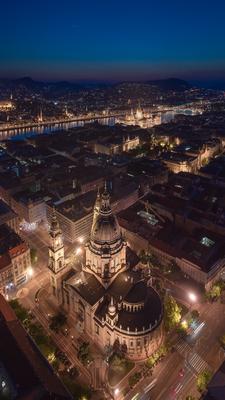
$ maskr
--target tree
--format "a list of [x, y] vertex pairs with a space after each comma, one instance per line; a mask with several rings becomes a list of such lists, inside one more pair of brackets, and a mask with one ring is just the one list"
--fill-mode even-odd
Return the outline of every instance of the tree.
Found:
[[163, 344], [163, 345], [160, 346], [157, 351], [156, 351], [150, 356], [146, 362], [146, 364], [147, 368], [151, 368], [155, 366], [167, 353], [169, 349], [168, 345]]
[[116, 339], [113, 344], [113, 346], [111, 350], [115, 353], [117, 354], [121, 354], [121, 347], [120, 343], [118, 339]]
[[59, 313], [52, 317], [51, 316], [51, 321], [49, 325], [49, 328], [54, 331], [57, 332], [66, 324], [67, 320], [67, 319], [66, 315], [60, 312]]
[[165, 298], [164, 309], [164, 313], [165, 317], [164, 318], [165, 326], [167, 330], [171, 330], [172, 329], [178, 325], [181, 319], [181, 308], [177, 303], [173, 297], [169, 295], [168, 294]]
[[[108, 344], [107, 345], [106, 344], [104, 348], [104, 352], [106, 359], [107, 362], [110, 358], [113, 352], [114, 351], [112, 346]], [[119, 351], [118, 352], [119, 354]]]
[[212, 286], [210, 290], [206, 293], [206, 297], [209, 299], [213, 300], [216, 299], [221, 296], [221, 289], [220, 285], [216, 284]]
[[199, 314], [200, 315], [198, 310], [192, 310], [191, 312], [191, 316], [193, 320], [195, 320], [199, 318]]
[[78, 357], [84, 365], [88, 363], [92, 360], [92, 358], [90, 354], [90, 349], [89, 342], [83, 342], [80, 347], [78, 351]]
[[198, 375], [197, 380], [197, 387], [199, 392], [204, 392], [206, 389], [208, 384], [212, 377], [212, 373], [208, 370], [206, 370], [204, 371]]
[[14, 299], [9, 302], [11, 307], [12, 307], [17, 317], [23, 324], [30, 319], [29, 318], [29, 314], [27, 310], [21, 305], [17, 299]]
[[39, 348], [42, 353], [48, 360], [51, 364], [55, 362], [55, 353], [56, 349], [49, 336], [47, 336], [42, 326], [38, 323], [30, 323], [29, 328], [29, 332], [33, 339], [36, 344]]
[[31, 323], [29, 327], [29, 332], [32, 337], [38, 346], [42, 345], [43, 344], [48, 344], [48, 338], [45, 333], [42, 327], [39, 323]]
[[135, 373], [129, 377], [129, 384], [131, 388], [135, 386], [138, 383], [141, 378], [141, 373], [139, 372], [137, 372]]
[[145, 250], [143, 249], [142, 249], [139, 254], [139, 257], [141, 261], [143, 264], [147, 264], [148, 256]]
[[142, 249], [139, 254], [139, 257], [142, 263], [148, 266], [148, 268], [152, 269], [154, 268], [157, 261], [156, 257], [150, 253]]

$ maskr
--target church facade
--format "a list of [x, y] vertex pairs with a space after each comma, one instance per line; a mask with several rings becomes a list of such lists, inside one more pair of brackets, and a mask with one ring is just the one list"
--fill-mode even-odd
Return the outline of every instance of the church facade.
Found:
[[122, 235], [117, 219], [112, 213], [110, 205], [110, 197], [105, 187], [103, 194], [98, 194], [94, 210], [93, 222], [89, 240], [85, 247], [85, 259], [81, 269], [72, 268], [66, 265], [64, 258], [64, 250], [61, 231], [54, 213], [50, 232], [51, 244], [49, 248], [49, 268], [52, 291], [57, 300], [64, 308], [81, 332], [85, 332], [103, 351], [116, 345], [122, 349], [131, 360], [143, 360], [150, 356], [158, 347], [162, 340], [162, 329], [163, 307], [159, 296], [155, 289], [146, 283], [140, 272], [134, 268], [130, 250]]

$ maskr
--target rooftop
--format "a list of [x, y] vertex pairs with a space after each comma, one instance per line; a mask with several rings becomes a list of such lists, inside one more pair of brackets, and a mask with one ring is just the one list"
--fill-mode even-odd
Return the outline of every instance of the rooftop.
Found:
[[0, 227], [0, 255], [1, 255], [24, 243], [24, 242], [20, 237], [20, 236], [13, 231], [8, 225], [4, 224], [3, 223]]

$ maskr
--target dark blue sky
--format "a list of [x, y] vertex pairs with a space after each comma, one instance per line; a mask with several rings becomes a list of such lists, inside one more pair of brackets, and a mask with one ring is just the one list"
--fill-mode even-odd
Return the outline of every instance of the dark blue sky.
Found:
[[219, 0], [134, 0], [66, 0], [62, 1], [52, 0], [13, 0], [1, 2], [0, 35], [0, 76], [11, 77], [30, 76], [34, 78], [56, 80], [60, 79], [73, 80], [112, 80], [158, 78], [172, 76], [195, 80], [225, 80], [225, 0]]

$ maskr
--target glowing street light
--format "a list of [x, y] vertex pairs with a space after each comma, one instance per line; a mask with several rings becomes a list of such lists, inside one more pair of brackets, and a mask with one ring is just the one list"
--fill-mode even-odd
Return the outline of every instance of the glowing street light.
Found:
[[78, 240], [81, 245], [84, 241], [84, 238], [83, 237], [79, 237]]
[[81, 247], [78, 247], [76, 250], [75, 254], [77, 255], [81, 254], [82, 250]]
[[197, 300], [197, 296], [192, 292], [191, 291], [188, 295], [189, 298], [192, 303], [195, 303]]
[[186, 330], [188, 329], [188, 322], [186, 320], [182, 320], [184, 321], [181, 321], [181, 327]]
[[32, 267], [30, 267], [27, 269], [27, 273], [29, 277], [32, 277], [34, 272]]
[[114, 391], [114, 395], [117, 396], [119, 393], [119, 388], [116, 388]]

